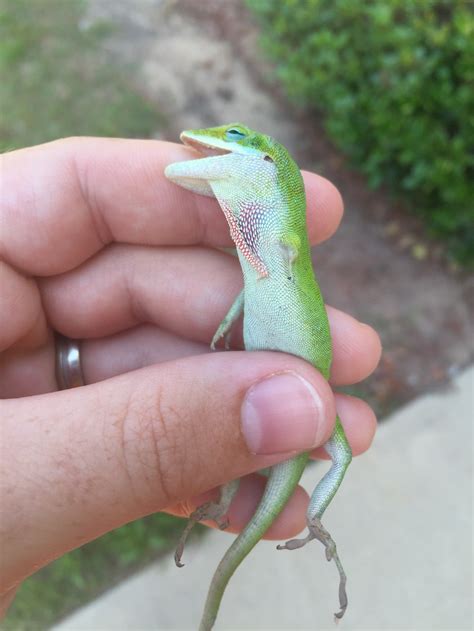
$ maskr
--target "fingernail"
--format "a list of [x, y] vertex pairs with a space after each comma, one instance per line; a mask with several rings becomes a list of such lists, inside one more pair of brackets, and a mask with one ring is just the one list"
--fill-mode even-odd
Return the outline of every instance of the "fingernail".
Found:
[[289, 451], [310, 449], [318, 445], [324, 437], [326, 424], [326, 412], [324, 402], [311, 384], [296, 373], [287, 372], [274, 375], [252, 386], [247, 393], [243, 402], [241, 414], [242, 430], [249, 449], [253, 454], [271, 454]]

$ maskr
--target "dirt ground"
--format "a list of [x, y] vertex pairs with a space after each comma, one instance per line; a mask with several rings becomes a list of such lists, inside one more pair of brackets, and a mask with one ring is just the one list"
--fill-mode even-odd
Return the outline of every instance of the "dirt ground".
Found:
[[328, 302], [373, 325], [380, 333], [384, 347], [383, 359], [375, 374], [357, 390], [383, 414], [422, 392], [446, 382], [474, 358], [474, 340], [471, 325], [473, 279], [449, 267], [439, 255], [440, 247], [426, 240], [420, 225], [384, 193], [369, 191], [364, 177], [349, 168], [344, 159], [325, 136], [320, 120], [289, 103], [272, 77], [271, 69], [258, 46], [258, 29], [240, 0], [173, 1], [151, 0], [90, 0], [86, 23], [105, 20], [115, 25], [105, 53], [134, 69], [134, 80], [143, 94], [156, 104], [169, 122], [159, 136], [175, 141], [182, 129], [240, 121], [276, 137], [289, 148], [302, 168], [316, 171], [332, 180], [343, 194], [346, 211], [342, 226], [335, 237], [315, 250], [314, 257], [317, 274]]

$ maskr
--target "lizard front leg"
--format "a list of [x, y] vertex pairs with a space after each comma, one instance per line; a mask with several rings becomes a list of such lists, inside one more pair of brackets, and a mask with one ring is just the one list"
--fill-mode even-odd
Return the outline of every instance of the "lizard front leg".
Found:
[[[239, 487], [240, 480], [236, 479], [222, 486], [220, 490], [220, 497], [218, 502], [207, 502], [196, 509], [190, 516], [187, 524], [179, 540], [175, 553], [175, 562], [178, 567], [183, 567], [181, 560], [187, 538], [195, 524], [201, 521], [210, 520], [214, 521], [220, 529], [225, 529], [228, 525], [228, 520], [223, 520]], [[226, 351], [229, 347], [229, 335], [233, 325], [240, 316], [243, 310], [244, 302], [244, 289], [237, 296], [226, 315], [220, 324], [211, 342], [211, 349], [215, 350], [215, 346], [220, 339], [224, 338]]]
[[243, 312], [244, 304], [244, 290], [242, 289], [235, 299], [226, 315], [220, 324], [211, 342], [211, 349], [215, 350], [216, 345], [221, 338], [224, 338], [225, 345], [225, 349], [229, 351], [230, 345], [230, 333], [233, 326]]

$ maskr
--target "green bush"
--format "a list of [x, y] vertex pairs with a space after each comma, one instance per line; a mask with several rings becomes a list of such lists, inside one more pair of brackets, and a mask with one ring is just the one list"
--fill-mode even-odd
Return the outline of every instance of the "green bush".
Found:
[[362, 3], [351, 0], [247, 0], [248, 5], [259, 17], [263, 26], [265, 46], [279, 63], [278, 71], [291, 95], [322, 112], [327, 130], [339, 145], [367, 175], [371, 185], [387, 184], [393, 192], [403, 193], [413, 209], [423, 216], [432, 232], [445, 238], [452, 253], [458, 260], [466, 263], [474, 261], [474, 215], [473, 192], [474, 160], [474, 5], [466, 0], [368, 0]]

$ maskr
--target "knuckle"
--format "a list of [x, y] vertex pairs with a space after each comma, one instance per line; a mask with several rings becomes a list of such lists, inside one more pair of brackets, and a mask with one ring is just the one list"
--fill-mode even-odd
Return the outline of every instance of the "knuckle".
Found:
[[179, 411], [171, 404], [165, 391], [154, 384], [152, 388], [140, 389], [133, 394], [127, 406], [123, 423], [122, 438], [124, 466], [131, 483], [133, 493], [144, 510], [156, 509], [157, 505], [166, 506], [176, 501], [184, 488], [185, 471], [183, 465], [187, 460], [187, 454], [183, 452], [185, 441], [180, 440], [180, 429], [183, 424], [183, 419]]

